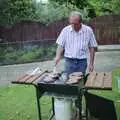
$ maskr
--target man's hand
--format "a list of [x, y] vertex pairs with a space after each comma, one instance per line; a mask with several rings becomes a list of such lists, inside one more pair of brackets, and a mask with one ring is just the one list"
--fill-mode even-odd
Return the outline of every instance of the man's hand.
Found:
[[91, 72], [93, 72], [94, 68], [94, 66], [95, 65], [89, 64], [88, 69], [89, 74]]
[[55, 65], [57, 65], [58, 64], [60, 60], [60, 56], [56, 56], [54, 60], [55, 61]]

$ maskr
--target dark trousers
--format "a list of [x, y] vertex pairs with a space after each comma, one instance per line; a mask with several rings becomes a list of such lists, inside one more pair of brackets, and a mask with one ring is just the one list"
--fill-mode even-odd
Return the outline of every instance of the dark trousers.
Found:
[[83, 72], [81, 73], [85, 74], [87, 67], [87, 59], [77, 59], [69, 58], [65, 58], [65, 66], [64, 64], [65, 68], [65, 72], [69, 74], [73, 72]]
[[[73, 72], [81, 72], [85, 75], [87, 67], [87, 59], [75, 59], [71, 58], [73, 59], [69, 58], [65, 58], [65, 66], [64, 64], [65, 69], [65, 73], [69, 74], [68, 75]], [[82, 97], [81, 96], [82, 96], [81, 94], [79, 99], [81, 101], [75, 100], [75, 104], [78, 109], [81, 105], [82, 107]]]

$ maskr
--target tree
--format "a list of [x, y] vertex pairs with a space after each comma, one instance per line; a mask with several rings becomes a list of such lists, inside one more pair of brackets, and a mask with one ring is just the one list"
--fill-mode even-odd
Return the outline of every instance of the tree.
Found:
[[120, 13], [120, 6], [119, 8], [120, 4], [120, 0], [89, 0], [88, 3], [88, 4], [94, 8], [95, 10], [96, 15], [98, 16], [108, 14], [116, 14]]
[[87, 6], [88, 1], [86, 0], [50, 0], [53, 1], [58, 2], [60, 4], [66, 3], [66, 5], [70, 3], [71, 4], [79, 8], [80, 9], [82, 9]]
[[82, 10], [71, 4], [69, 3], [66, 7], [66, 4], [65, 3], [61, 4], [60, 4], [57, 2], [51, 2], [48, 4], [44, 5], [38, 4], [36, 10], [37, 17], [36, 18], [37, 21], [41, 21], [47, 23], [54, 22], [52, 21], [63, 19], [63, 18], [67, 18], [72, 11], [80, 11], [82, 13], [83, 19], [87, 19], [88, 18], [88, 14], [87, 9], [84, 9]]
[[3, 24], [12, 24], [19, 21], [34, 18], [35, 12], [35, 7], [32, 2], [32, 0], [1, 0], [0, 7], [0, 23]]

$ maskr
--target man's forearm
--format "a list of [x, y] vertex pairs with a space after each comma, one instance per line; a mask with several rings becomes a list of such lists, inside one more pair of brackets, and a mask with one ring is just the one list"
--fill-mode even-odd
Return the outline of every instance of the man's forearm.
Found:
[[56, 53], [55, 61], [55, 65], [57, 65], [60, 60], [62, 54], [64, 50], [61, 46], [58, 46]]
[[94, 60], [95, 52], [95, 48], [89, 48], [90, 56], [90, 60], [89, 64], [92, 65], [94, 64]]
[[64, 49], [60, 46], [57, 47], [56, 56], [60, 58], [62, 54]]
[[90, 58], [88, 70], [89, 72], [93, 72], [94, 66], [94, 62], [95, 50], [94, 48], [89, 48], [90, 56]]

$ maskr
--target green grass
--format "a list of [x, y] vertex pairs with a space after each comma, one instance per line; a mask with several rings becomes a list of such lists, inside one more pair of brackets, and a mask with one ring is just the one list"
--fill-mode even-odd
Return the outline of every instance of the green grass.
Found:
[[116, 77], [120, 77], [120, 68], [117, 68], [113, 70], [112, 75], [112, 79], [113, 79], [112, 83], [113, 87], [112, 85], [113, 89], [113, 91], [119, 92], [120, 94], [120, 88], [118, 88], [118, 80], [117, 82]]
[[[35, 88], [33, 86], [23, 85], [11, 85], [5, 88], [0, 88], [0, 120], [37, 120], [37, 110]], [[43, 120], [47, 120], [48, 116], [50, 112], [51, 105], [51, 101], [50, 97], [42, 97], [41, 102], [42, 116]], [[94, 94], [105, 98], [106, 99], [110, 99], [114, 101], [115, 100], [119, 97], [119, 95], [111, 93], [110, 92], [110, 91], [92, 91], [93, 90], [89, 91]], [[120, 109], [120, 97], [115, 103], [117, 115], [120, 119], [119, 113], [118, 113]]]
[[[34, 87], [30, 86], [18, 85], [11, 85], [5, 88], [0, 88], [0, 120], [37, 120], [37, 113], [36, 100], [36, 96]], [[51, 104], [51, 99], [48, 97], [43, 97], [41, 100], [42, 115], [43, 119], [43, 120], [47, 120], [49, 111], [50, 111]]]

